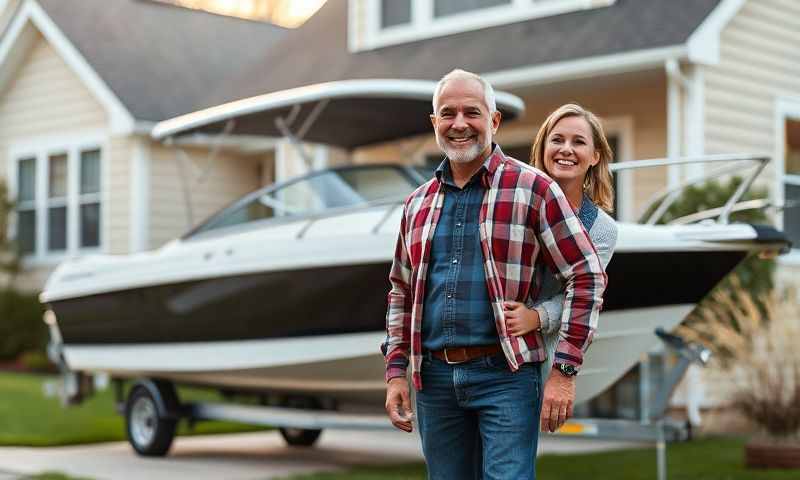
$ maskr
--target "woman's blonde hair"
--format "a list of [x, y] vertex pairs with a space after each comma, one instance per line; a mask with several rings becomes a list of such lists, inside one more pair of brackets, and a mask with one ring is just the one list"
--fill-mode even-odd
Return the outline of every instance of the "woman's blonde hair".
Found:
[[613, 159], [613, 152], [608, 142], [599, 119], [590, 111], [577, 104], [571, 103], [563, 105], [550, 114], [540, 128], [538, 132], [532, 148], [530, 163], [537, 168], [549, 174], [544, 165], [544, 151], [547, 138], [557, 123], [563, 118], [577, 116], [586, 120], [592, 131], [593, 142], [595, 151], [599, 153], [599, 160], [597, 164], [590, 167], [584, 180], [584, 191], [595, 204], [607, 212], [613, 211], [613, 199], [614, 195], [612, 178], [609, 166]]

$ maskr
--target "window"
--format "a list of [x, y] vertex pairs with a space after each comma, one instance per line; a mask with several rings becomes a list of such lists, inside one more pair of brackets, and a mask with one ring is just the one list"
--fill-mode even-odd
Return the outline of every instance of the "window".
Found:
[[411, 19], [411, 0], [381, 0], [381, 28], [384, 29], [386, 28], [410, 23]]
[[42, 258], [100, 246], [101, 216], [101, 150], [95, 147], [85, 148], [71, 148], [41, 150], [29, 155], [16, 156], [14, 163], [16, 167], [16, 238], [21, 253], [26, 256]]
[[351, 51], [359, 51], [473, 30], [587, 9], [599, 8], [613, 4], [616, 0], [352, 0], [351, 4], [360, 8], [351, 8], [349, 41]]
[[17, 203], [17, 239], [18, 245], [22, 254], [29, 254], [35, 252], [36, 228], [36, 206], [35, 202], [36, 192], [35, 172], [36, 158], [24, 158], [19, 160], [17, 174], [17, 184], [18, 188]]
[[512, 0], [434, 0], [434, 18], [463, 13], [469, 11], [487, 8], [502, 5], [510, 5]]
[[79, 199], [80, 217], [79, 243], [80, 247], [95, 247], [100, 246], [100, 150], [95, 149], [80, 152], [80, 184]]
[[66, 250], [67, 241], [67, 161], [68, 157], [67, 154], [58, 154], [56, 155], [50, 155], [48, 159], [48, 166], [49, 178], [48, 182], [49, 188], [47, 204], [48, 234], [48, 243], [47, 250], [52, 251]]
[[783, 176], [785, 203], [783, 213], [783, 229], [796, 250], [800, 245], [800, 119], [785, 119], [786, 141], [784, 162], [785, 172]]

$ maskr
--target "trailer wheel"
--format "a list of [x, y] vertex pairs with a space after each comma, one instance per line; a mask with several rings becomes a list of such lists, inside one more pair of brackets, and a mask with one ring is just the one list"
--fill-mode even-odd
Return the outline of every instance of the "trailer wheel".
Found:
[[164, 456], [169, 449], [174, 438], [177, 422], [176, 418], [165, 418], [160, 414], [156, 400], [148, 389], [141, 386], [136, 386], [132, 390], [128, 398], [125, 411], [127, 435], [129, 442], [137, 453], [144, 456]]
[[323, 430], [311, 430], [295, 428], [280, 428], [279, 430], [282, 436], [288, 445], [292, 446], [309, 447], [314, 445], [318, 439], [322, 431]]
[[[291, 446], [310, 447], [314, 445], [318, 439], [322, 431], [321, 429], [307, 429], [284, 427], [278, 428], [286, 443]], [[312, 410], [319, 410], [323, 408], [318, 400], [312, 397], [298, 396], [292, 396], [284, 399], [282, 406], [290, 408], [294, 408]]]

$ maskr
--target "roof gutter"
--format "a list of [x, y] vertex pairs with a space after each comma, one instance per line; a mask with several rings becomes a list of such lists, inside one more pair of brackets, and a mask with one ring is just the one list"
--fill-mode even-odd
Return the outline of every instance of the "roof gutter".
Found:
[[148, 121], [136, 120], [131, 133], [134, 135], [151, 136], [152, 131], [156, 124], [156, 122]]
[[563, 81], [594, 77], [600, 75], [616, 74], [657, 68], [662, 69], [668, 60], [680, 61], [689, 59], [689, 49], [687, 45], [670, 46], [580, 59], [484, 73], [483, 76], [497, 88], [510, 89], [541, 84], [555, 83]]

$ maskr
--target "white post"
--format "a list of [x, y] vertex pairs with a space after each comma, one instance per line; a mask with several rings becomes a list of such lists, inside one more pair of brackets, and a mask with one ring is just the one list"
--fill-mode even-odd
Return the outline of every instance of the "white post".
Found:
[[[150, 157], [148, 140], [141, 138], [135, 138], [131, 158], [130, 208], [129, 213], [130, 222], [129, 239], [129, 253], [146, 251], [149, 247], [149, 189]], [[104, 204], [103, 208], [108, 208]]]
[[[676, 60], [672, 59], [667, 61], [666, 67], [667, 75], [667, 157], [672, 160], [681, 156], [681, 89], [680, 68]], [[680, 168], [677, 164], [668, 166], [668, 189], [676, 188], [679, 184], [681, 179]]]
[[[684, 122], [685, 132], [686, 149], [685, 154], [688, 156], [700, 156], [704, 155], [704, 97], [704, 79], [702, 66], [698, 65], [692, 65], [689, 76], [689, 87], [685, 96], [686, 116], [686, 121]], [[702, 176], [704, 172], [704, 163], [686, 164], [685, 173], [687, 177], [691, 178]]]

